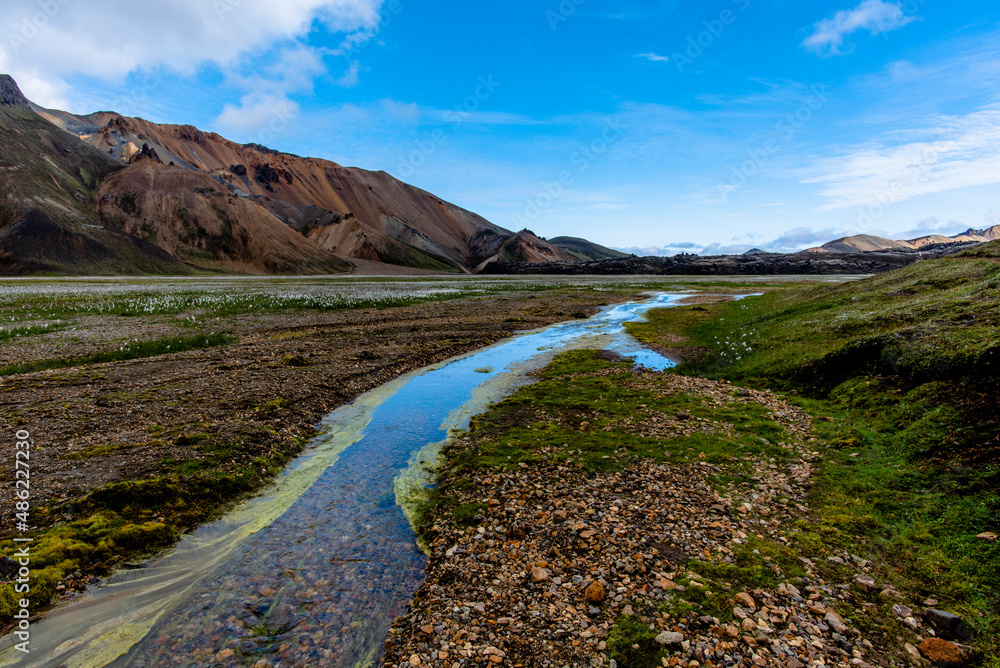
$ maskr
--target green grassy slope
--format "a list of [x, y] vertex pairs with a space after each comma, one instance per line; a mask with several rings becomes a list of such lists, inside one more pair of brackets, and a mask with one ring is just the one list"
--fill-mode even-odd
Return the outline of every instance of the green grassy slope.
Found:
[[[1000, 265], [991, 256], [1000, 244], [988, 244], [964, 256], [929, 261], [863, 281], [838, 286], [788, 290], [729, 304], [681, 308], [655, 313], [648, 324], [630, 325], [631, 332], [643, 341], [676, 347], [679, 336], [704, 354], [679, 366], [680, 373], [726, 378], [744, 385], [779, 388], [815, 415], [831, 419], [817, 422], [821, 438], [828, 446], [810, 504], [817, 516], [816, 524], [803, 533], [803, 540], [850, 550], [883, 565], [881, 575], [917, 601], [939, 598], [939, 607], [958, 613], [980, 630], [978, 646], [985, 665], [1000, 667], [1000, 544], [976, 537], [982, 533], [1000, 531], [1000, 410], [995, 383], [1000, 362]], [[891, 620], [872, 618], [872, 626], [891, 625]]]

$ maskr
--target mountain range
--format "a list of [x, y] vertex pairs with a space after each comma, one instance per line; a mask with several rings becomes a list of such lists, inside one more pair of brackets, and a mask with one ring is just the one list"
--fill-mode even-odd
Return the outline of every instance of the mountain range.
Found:
[[871, 235], [856, 235], [845, 237], [828, 242], [820, 246], [808, 249], [802, 252], [817, 253], [844, 253], [907, 249], [912, 250], [918, 250], [937, 244], [964, 243], [983, 243], [1000, 239], [1000, 224], [984, 229], [971, 229], [953, 236], [935, 235], [930, 235], [908, 240], [894, 240]]
[[568, 237], [546, 240], [525, 229], [515, 233], [388, 174], [339, 165], [329, 161], [286, 154], [255, 144], [238, 144], [188, 125], [163, 125], [106, 111], [81, 116], [43, 108], [26, 99], [10, 75], [0, 77], [0, 274], [181, 274], [199, 272], [263, 274], [322, 274], [361, 270], [367, 273], [394, 273], [409, 270], [471, 273], [493, 261], [524, 262], [576, 262], [622, 255], [585, 240]]

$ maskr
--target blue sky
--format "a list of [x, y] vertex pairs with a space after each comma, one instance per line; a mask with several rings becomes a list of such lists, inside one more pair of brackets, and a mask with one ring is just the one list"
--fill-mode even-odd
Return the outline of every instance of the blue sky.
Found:
[[579, 235], [609, 246], [709, 252], [758, 246], [779, 250], [803, 248], [848, 234], [868, 233], [901, 238], [1000, 224], [1000, 7], [969, 0], [828, 0], [806, 3], [777, 0], [652, 1], [555, 0], [478, 3], [411, 0], [178, 0], [142, 8], [117, 0], [6, 0], [7, 36], [0, 31], [0, 70], [14, 74], [29, 97], [46, 105], [83, 113], [108, 108], [160, 122], [190, 123], [240, 142], [255, 141], [283, 150], [392, 174], [515, 230], [526, 226], [542, 236]]

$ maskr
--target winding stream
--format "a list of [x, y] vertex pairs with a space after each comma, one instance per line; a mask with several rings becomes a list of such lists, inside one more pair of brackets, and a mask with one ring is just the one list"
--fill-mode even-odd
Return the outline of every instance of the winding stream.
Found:
[[203, 666], [219, 661], [251, 666], [262, 658], [272, 665], [350, 667], [363, 666], [380, 659], [388, 629], [422, 583], [426, 561], [396, 495], [403, 482], [422, 484], [420, 461], [453, 430], [467, 427], [469, 418], [530, 381], [527, 372], [545, 365], [554, 353], [569, 347], [608, 348], [661, 371], [673, 362], [642, 347], [624, 332], [623, 323], [639, 319], [650, 308], [674, 305], [686, 295], [659, 294], [650, 301], [613, 306], [588, 319], [554, 325], [406, 375], [329, 414], [319, 435], [267, 493], [240, 506], [221, 520], [190, 533], [173, 550], [143, 568], [116, 574], [94, 591], [58, 609], [31, 626], [31, 655], [14, 652], [10, 636], [0, 640], [0, 666], [132, 667]]

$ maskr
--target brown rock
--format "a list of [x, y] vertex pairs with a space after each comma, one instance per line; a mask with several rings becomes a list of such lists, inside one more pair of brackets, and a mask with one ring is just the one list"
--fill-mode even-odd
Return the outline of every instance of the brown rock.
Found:
[[568, 519], [568, 515], [567, 511], [563, 510], [556, 510], [553, 514], [553, 520], [558, 523], [564, 522]]
[[215, 661], [223, 661], [231, 658], [235, 656], [235, 652], [230, 649], [225, 649], [218, 652], [215, 656]]
[[840, 615], [834, 611], [830, 610], [825, 615], [824, 619], [829, 626], [837, 633], [844, 634], [849, 630], [848, 626]]
[[756, 610], [756, 603], [752, 597], [746, 592], [740, 592], [734, 596], [734, 600], [740, 605], [753, 611]]
[[993, 532], [983, 532], [985, 533], [978, 534], [977, 538], [990, 542], [994, 542], [998, 539], [998, 535]]
[[547, 571], [543, 568], [536, 566], [532, 566], [531, 571], [531, 581], [536, 584], [547, 581], [549, 579], [549, 575]]
[[430, 624], [427, 624], [420, 627], [421, 631], [422, 631], [427, 634], [430, 635], [434, 633], [434, 626]]
[[937, 638], [926, 638], [919, 646], [919, 652], [930, 661], [940, 668], [959, 668], [966, 665], [970, 657], [967, 649], [957, 644]]
[[585, 592], [585, 600], [589, 603], [598, 603], [604, 600], [605, 592], [603, 585], [599, 582], [595, 581], [588, 586]]

